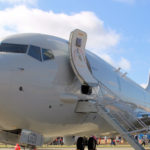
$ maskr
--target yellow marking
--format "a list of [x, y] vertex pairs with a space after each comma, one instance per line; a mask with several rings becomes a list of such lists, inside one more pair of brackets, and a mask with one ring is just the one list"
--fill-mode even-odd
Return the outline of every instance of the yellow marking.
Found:
[[79, 31], [78, 35], [83, 36], [84, 36], [84, 34], [80, 32]]

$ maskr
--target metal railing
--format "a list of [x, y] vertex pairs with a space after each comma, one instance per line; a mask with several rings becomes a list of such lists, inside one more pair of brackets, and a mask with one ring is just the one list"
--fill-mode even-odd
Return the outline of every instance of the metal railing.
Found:
[[[118, 113], [114, 111], [111, 112], [112, 117], [116, 119], [124, 128], [127, 128], [125, 129], [129, 132], [135, 133], [141, 131], [149, 131], [149, 126], [146, 125], [141, 119], [137, 119], [135, 118], [134, 122], [131, 122], [124, 114], [120, 112]], [[98, 100], [99, 98], [100, 97], [104, 99], [105, 99], [105, 94], [103, 93], [104, 91], [108, 93], [117, 99], [121, 99], [108, 88], [103, 84], [100, 81], [99, 83], [99, 92], [96, 94], [98, 95], [97, 98], [97, 104], [100, 104], [102, 105], [107, 108], [108, 107], [104, 105], [106, 104], [101, 104], [101, 102]], [[133, 116], [132, 115], [131, 113], [130, 115], [130, 111], [129, 113], [128, 111], [129, 115]]]

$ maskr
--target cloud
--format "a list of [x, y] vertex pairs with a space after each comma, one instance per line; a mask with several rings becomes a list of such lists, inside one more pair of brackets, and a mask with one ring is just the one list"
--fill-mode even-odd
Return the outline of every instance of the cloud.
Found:
[[139, 85], [145, 89], [147, 87], [147, 83], [143, 83]]
[[112, 0], [114, 1], [124, 3], [130, 4], [134, 4], [136, 0]]
[[[2, 30], [2, 34], [5, 35], [5, 33], [10, 33], [10, 32], [14, 33], [14, 31], [18, 33], [19, 32], [37, 32], [59, 36], [66, 39], [69, 39], [69, 35], [71, 31], [77, 28], [81, 29], [87, 32], [88, 34], [88, 41], [87, 46], [89, 49], [93, 49], [97, 50], [102, 49], [106, 49], [114, 46], [119, 42], [120, 36], [114, 30], [110, 29], [106, 29], [102, 20], [101, 20], [92, 12], [87, 11], [85, 12], [75, 13], [70, 15], [62, 13], [55, 13], [52, 11], [45, 11], [38, 9], [28, 8], [25, 6], [17, 6], [13, 8], [10, 8], [0, 11], [0, 19], [1, 17], [0, 26], [0, 30]], [[11, 28], [14, 30], [10, 30]], [[8, 29], [9, 26], [9, 30]]]
[[0, 3], [15, 4], [28, 4], [35, 5], [37, 2], [37, 0], [0, 0]]
[[[108, 29], [104, 26], [104, 22], [100, 19], [92, 12], [88, 11], [84, 11], [79, 13], [73, 13], [69, 15], [64, 13], [55, 13], [52, 11], [45, 11], [38, 9], [32, 8], [28, 8], [23, 5], [19, 5], [21, 6], [16, 6], [12, 8], [8, 8], [0, 11], [0, 19], [1, 17], [0, 25], [0, 29], [1, 37], [4, 36], [16, 33], [29, 32], [41, 33], [53, 35], [64, 38], [68, 40], [69, 38], [70, 32], [75, 29], [78, 28], [87, 32], [88, 36], [87, 46], [86, 48], [97, 54], [111, 64], [117, 67], [119, 63], [122, 68], [123, 68], [127, 70], [130, 68], [130, 64], [127, 60], [123, 58], [118, 62], [114, 61], [107, 53], [107, 50], [117, 45], [120, 39], [120, 35], [110, 28]], [[25, 0], [13, 0], [17, 2], [20, 2]], [[7, 0], [5, 1], [10, 1], [11, 3], [11, 0]]]
[[97, 53], [97, 55], [98, 55], [102, 58], [107, 62], [117, 68], [119, 68], [119, 67], [126, 71], [129, 71], [131, 69], [131, 65], [129, 61], [126, 59], [122, 57], [119, 61], [113, 60], [111, 56], [106, 53]]

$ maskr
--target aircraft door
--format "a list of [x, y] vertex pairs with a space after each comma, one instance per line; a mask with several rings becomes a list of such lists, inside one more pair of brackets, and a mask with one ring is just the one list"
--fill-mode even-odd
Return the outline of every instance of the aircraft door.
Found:
[[85, 54], [85, 47], [87, 39], [87, 34], [84, 32], [78, 29], [75, 30], [70, 33], [69, 45], [70, 59], [71, 65], [75, 74], [82, 84], [87, 84], [89, 86], [94, 87], [98, 85], [98, 84], [97, 80], [93, 77], [91, 72], [88, 66]]

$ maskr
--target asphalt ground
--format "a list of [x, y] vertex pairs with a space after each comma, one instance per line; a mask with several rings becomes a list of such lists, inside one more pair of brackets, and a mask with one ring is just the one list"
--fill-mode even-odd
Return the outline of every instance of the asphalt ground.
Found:
[[[114, 146], [108, 145], [97, 145], [97, 149], [95, 150], [135, 150], [129, 145], [118, 145]], [[48, 145], [50, 146], [43, 145], [43, 147], [38, 147], [37, 150], [77, 150], [75, 145], [70, 146], [62, 145], [64, 146], [58, 145]], [[15, 150], [15, 146], [9, 145], [0, 145], [0, 150]], [[150, 150], [150, 144], [148, 146], [147, 144], [144, 148], [146, 149], [144, 150]], [[25, 149], [21, 147], [21, 150], [28, 150], [30, 149], [26, 148]], [[85, 149], [86, 150], [88, 150], [86, 146]]]
[[[135, 150], [133, 148], [129, 147], [98, 147], [97, 150]], [[72, 147], [74, 148], [39, 148], [36, 150], [76, 150], [76, 148]], [[0, 148], [0, 150], [14, 150], [14, 148]], [[147, 147], [144, 149], [149, 150], [150, 150], [150, 147]], [[25, 149], [22, 148], [20, 149], [23, 150]], [[26, 149], [25, 150], [29, 150], [30, 149]], [[84, 149], [87, 150], [87, 148]]]

